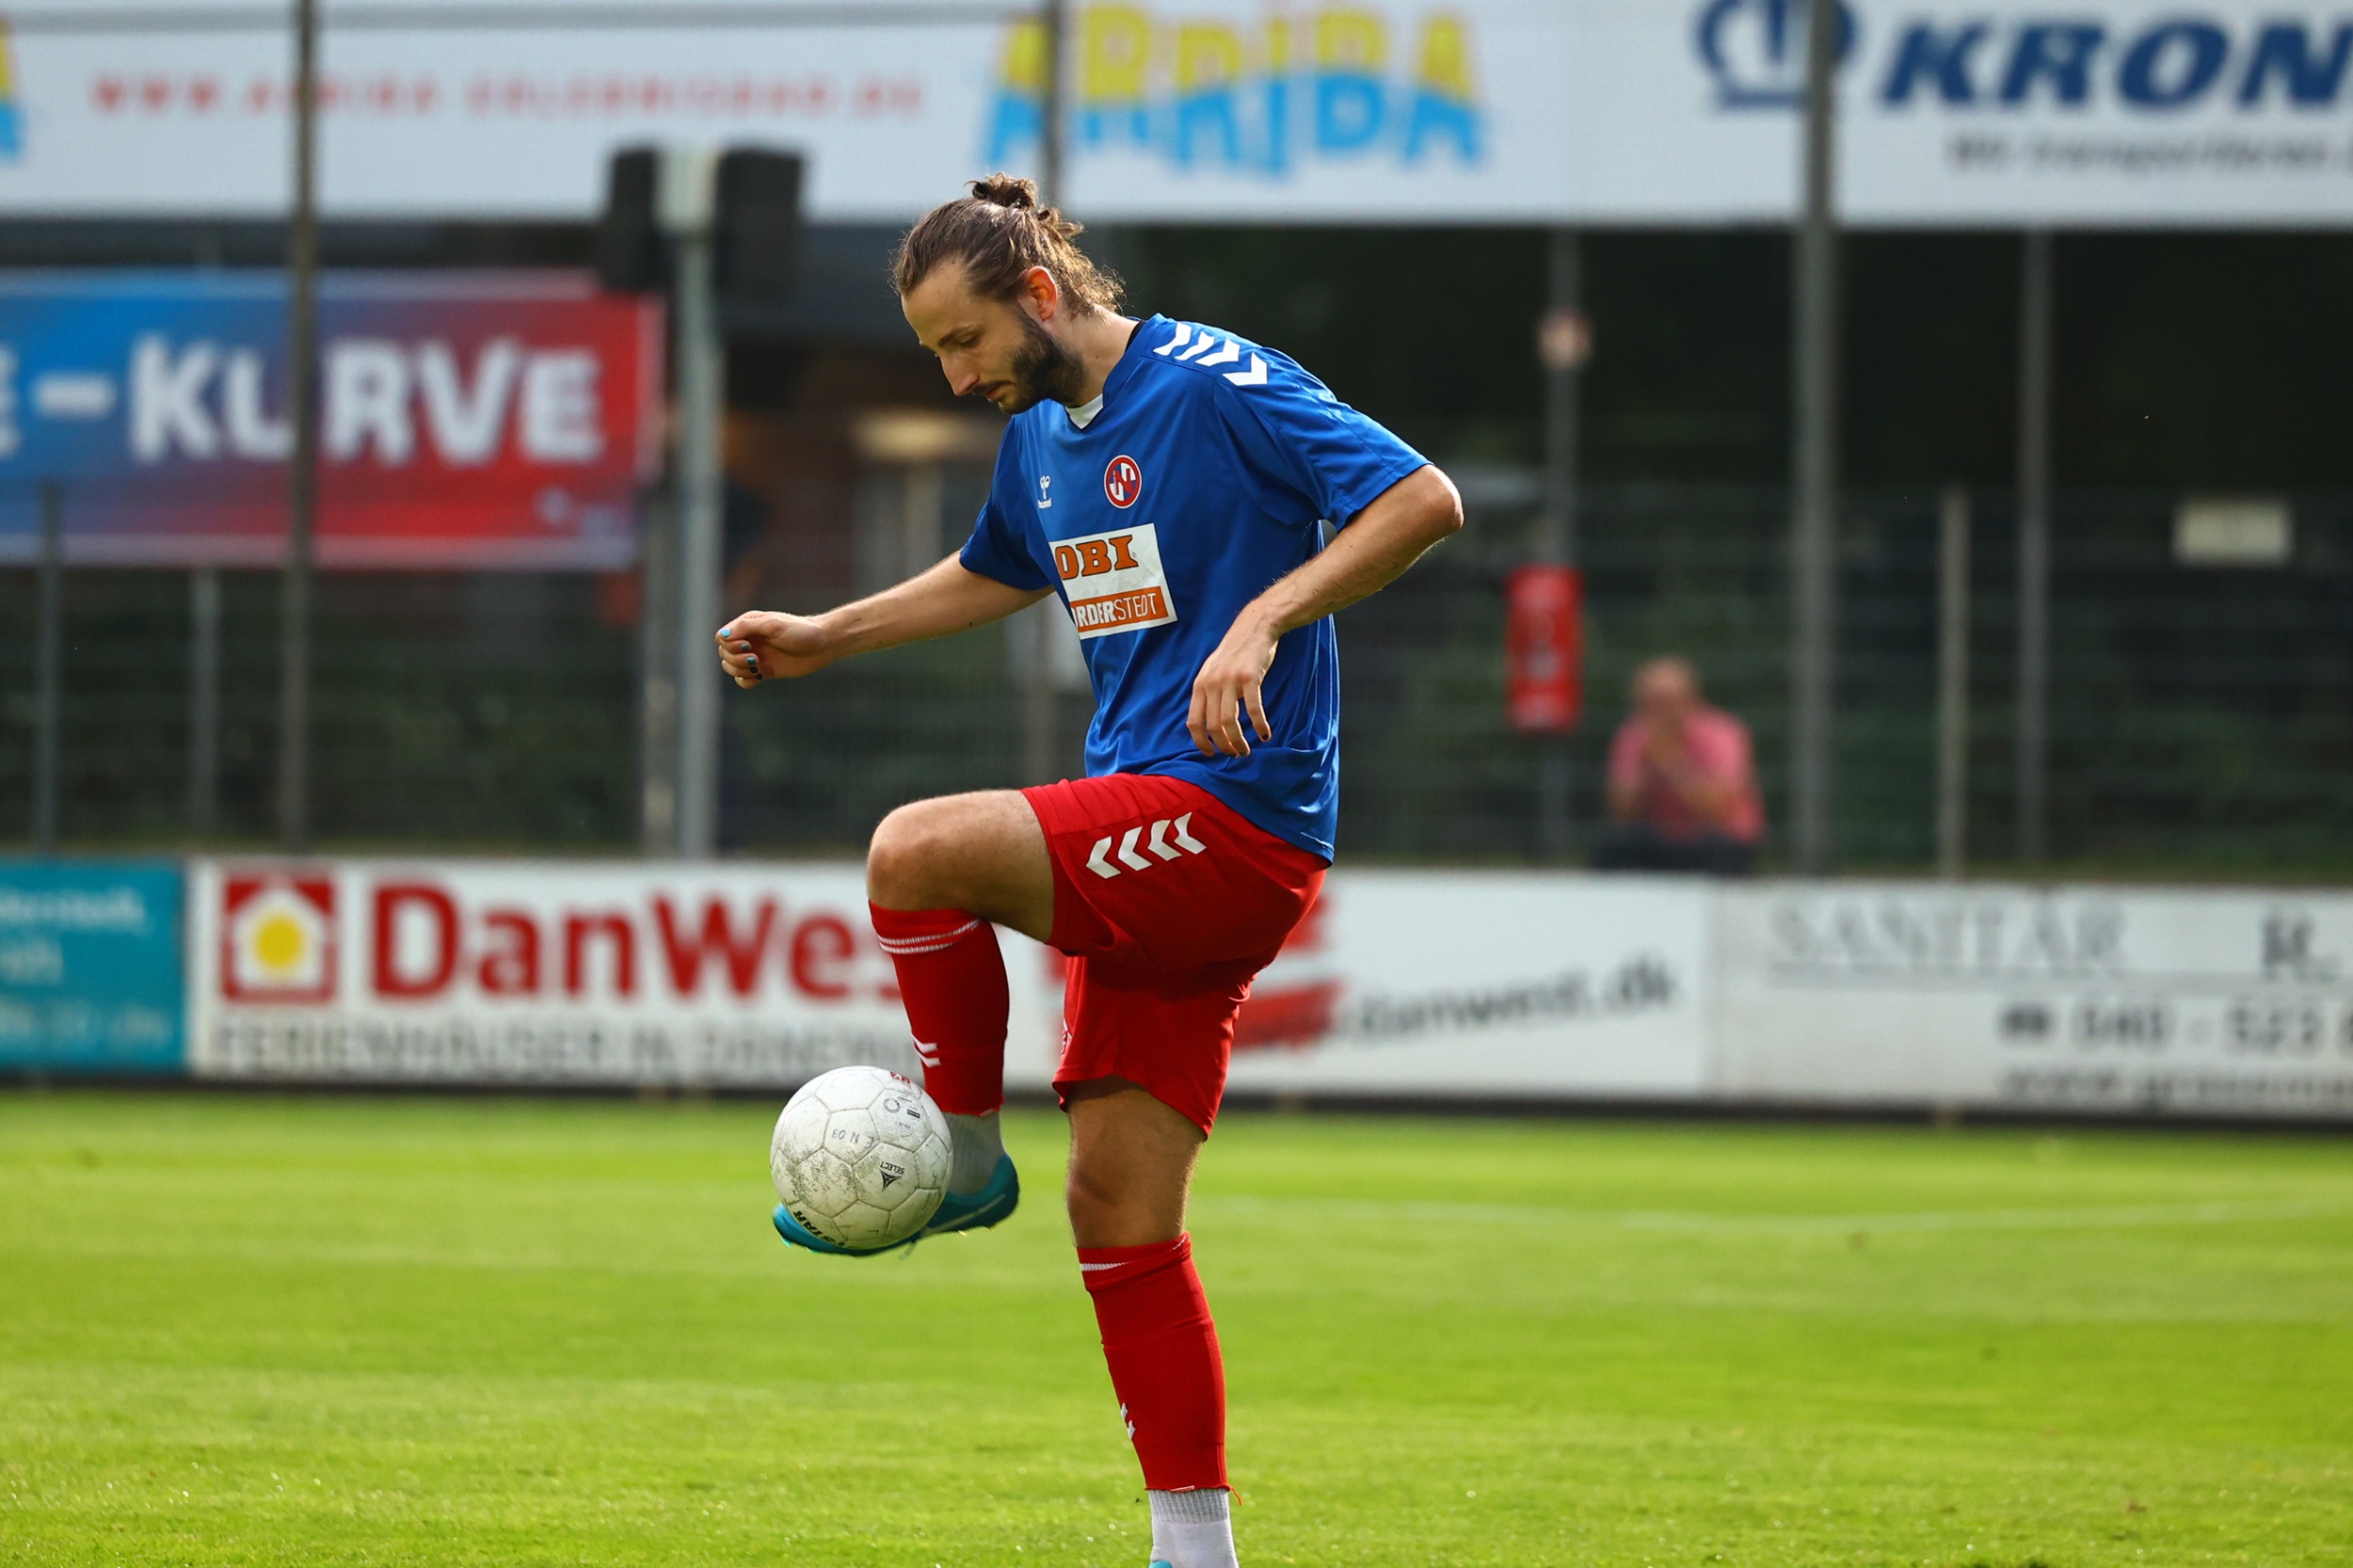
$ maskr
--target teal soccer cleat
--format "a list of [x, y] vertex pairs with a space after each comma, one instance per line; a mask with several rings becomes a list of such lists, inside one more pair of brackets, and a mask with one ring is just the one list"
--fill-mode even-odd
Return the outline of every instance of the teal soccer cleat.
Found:
[[772, 1215], [772, 1223], [777, 1234], [787, 1244], [822, 1254], [853, 1256], [875, 1256], [911, 1246], [921, 1234], [887, 1246], [869, 1249], [856, 1249], [842, 1246], [816, 1235], [798, 1223], [784, 1205], [778, 1204]]
[[923, 1237], [995, 1226], [1012, 1214], [1019, 1202], [1019, 1180], [1010, 1155], [1000, 1155], [988, 1181], [977, 1192], [968, 1194], [947, 1193], [932, 1219], [918, 1235]]
[[1018, 1205], [1019, 1188], [1017, 1174], [1009, 1156], [1001, 1156], [987, 1183], [975, 1193], [966, 1194], [948, 1193], [928, 1224], [913, 1237], [882, 1248], [857, 1249], [845, 1247], [814, 1234], [795, 1220], [784, 1205], [779, 1204], [771, 1214], [773, 1226], [785, 1243], [824, 1255], [869, 1256], [910, 1247], [925, 1237], [993, 1226], [1011, 1215]]

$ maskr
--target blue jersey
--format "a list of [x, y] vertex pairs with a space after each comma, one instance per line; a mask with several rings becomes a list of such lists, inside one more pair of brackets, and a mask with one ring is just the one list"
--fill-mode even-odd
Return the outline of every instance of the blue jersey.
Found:
[[1046, 401], [1013, 418], [999, 451], [990, 497], [960, 558], [968, 569], [1017, 587], [1058, 590], [1080, 635], [1097, 704], [1086, 746], [1087, 772], [1175, 775], [1205, 788], [1256, 825], [1329, 860], [1337, 808], [1338, 668], [1335, 632], [1328, 616], [1284, 636], [1261, 694], [1273, 736], [1242, 758], [1201, 755], [1185, 728], [1194, 680], [1242, 608], [1321, 548], [1323, 523], [1338, 527], [1427, 460], [1381, 426], [1350, 408], [1288, 357], [1214, 329], [1155, 316], [1140, 324], [1104, 385], [1101, 408], [1082, 429], [1062, 404]]

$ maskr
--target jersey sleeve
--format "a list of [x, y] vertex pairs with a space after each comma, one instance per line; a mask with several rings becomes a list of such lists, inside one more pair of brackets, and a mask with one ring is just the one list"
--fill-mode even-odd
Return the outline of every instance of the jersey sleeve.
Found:
[[989, 494], [979, 514], [973, 530], [959, 555], [965, 569], [1019, 589], [1032, 590], [1052, 588], [1055, 582], [1047, 576], [1028, 544], [1024, 530], [1008, 514], [1008, 498], [1015, 506], [1026, 504], [1014, 433], [1009, 430], [1000, 448]]
[[1314, 511], [1298, 521], [1325, 520], [1341, 527], [1397, 482], [1429, 463], [1428, 459], [1382, 425], [1339, 400], [1327, 387], [1288, 357], [1263, 347], [1247, 350], [1243, 371], [1226, 375], [1218, 400], [1229, 428], [1253, 464], [1297, 491]]

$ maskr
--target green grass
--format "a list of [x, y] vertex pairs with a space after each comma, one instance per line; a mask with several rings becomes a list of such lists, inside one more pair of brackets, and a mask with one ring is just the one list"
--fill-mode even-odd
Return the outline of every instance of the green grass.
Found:
[[[1193, 1229], [1227, 1347], [1243, 1560], [1251, 1564], [2353, 1564], [2353, 1144], [2325, 1138], [1233, 1116], [1208, 1153]], [[744, 1105], [0, 1094], [0, 1560], [35, 1563], [1142, 1565], [1144, 1517], [1053, 1193], [1060, 1118], [1024, 1113], [1008, 1128], [1034, 1200], [1000, 1232], [865, 1263], [785, 1253], [766, 1232], [765, 1112]]]

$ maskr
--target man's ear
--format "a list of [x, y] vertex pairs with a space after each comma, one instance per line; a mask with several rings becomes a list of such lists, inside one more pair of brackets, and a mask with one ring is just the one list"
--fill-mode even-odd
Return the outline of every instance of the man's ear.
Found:
[[1034, 265], [1024, 273], [1021, 280], [1019, 296], [1031, 315], [1042, 323], [1053, 321], [1059, 312], [1059, 284], [1050, 271], [1042, 265]]

